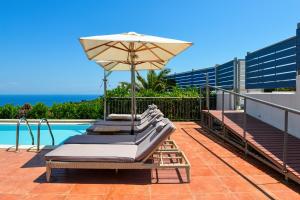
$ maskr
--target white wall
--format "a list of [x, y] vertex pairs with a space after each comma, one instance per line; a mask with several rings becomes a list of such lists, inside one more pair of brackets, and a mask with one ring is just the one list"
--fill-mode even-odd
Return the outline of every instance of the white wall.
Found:
[[[233, 95], [230, 96], [228, 93], [224, 93], [224, 110], [233, 110], [233, 104], [234, 102]], [[223, 93], [219, 92], [217, 94], [217, 110], [221, 110], [222, 108], [222, 94]]]
[[[280, 109], [276, 108], [263, 104], [249, 100], [247, 100], [247, 113], [250, 115], [267, 123], [284, 131], [284, 111]], [[245, 93], [245, 95], [273, 103], [298, 110], [300, 110], [300, 75], [297, 78], [297, 87], [296, 85], [297, 91], [295, 92], [283, 92], [265, 93], [257, 91], [258, 92], [251, 92]], [[289, 113], [288, 118], [288, 132], [296, 137], [300, 138], [300, 115]], [[232, 110], [234, 101], [233, 100], [233, 95], [224, 94], [224, 110]], [[220, 110], [222, 109], [222, 93], [218, 91], [217, 96], [217, 109]]]
[[[251, 101], [247, 101], [247, 113], [256, 118], [261, 120], [282, 130], [284, 129], [284, 111], [276, 108], [272, 107], [259, 103]], [[288, 92], [266, 93], [259, 93], [261, 92], [253, 93], [246, 93], [245, 95], [253, 97], [259, 99], [287, 107], [295, 109], [300, 110], [300, 76], [297, 77], [297, 92]], [[296, 115], [289, 112], [288, 122], [289, 120], [288, 127], [288, 132], [296, 137], [300, 138], [300, 115]]]
[[[249, 100], [247, 100], [247, 113], [254, 117], [274, 126], [282, 130], [284, 130], [284, 111], [280, 109]], [[268, 93], [260, 93], [262, 94], [256, 93], [248, 93], [245, 95], [270, 102], [284, 106], [292, 108], [294, 108], [295, 104], [296, 94], [288, 93], [282, 93], [276, 94], [272, 93], [266, 94]], [[289, 123], [288, 125], [289, 129], [289, 133], [290, 133], [300, 138], [300, 131], [299, 133], [300, 127], [300, 115], [295, 118], [296, 117], [291, 114], [289, 114]]]

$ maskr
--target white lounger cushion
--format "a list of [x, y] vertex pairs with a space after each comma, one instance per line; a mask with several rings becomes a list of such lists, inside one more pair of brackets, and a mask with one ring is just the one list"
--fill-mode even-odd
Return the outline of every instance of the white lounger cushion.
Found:
[[45, 155], [45, 159], [49, 161], [49, 160], [58, 161], [89, 162], [116, 162], [121, 163], [134, 162], [137, 150], [137, 145], [111, 145], [101, 144], [103, 145], [95, 144], [65, 144], [53, 150]]
[[[132, 115], [130, 114], [118, 114], [112, 113], [114, 114], [109, 114], [107, 118], [109, 120], [117, 120], [130, 121], [132, 119]], [[148, 115], [152, 113], [150, 112], [153, 112], [153, 110], [157, 109], [157, 106], [153, 104], [149, 105], [148, 104], [148, 109], [143, 112], [142, 114], [137, 114], [136, 117], [135, 121], [136, 120], [138, 121], [144, 118]]]
[[[127, 121], [131, 120], [132, 116], [131, 114], [110, 114], [107, 118], [107, 119], [112, 120], [127, 120]], [[136, 115], [136, 120], [141, 120], [141, 115]]]
[[[129, 125], [131, 125], [131, 121], [129, 120], [124, 121], [120, 120], [106, 120], [108, 121], [102, 120], [98, 120], [93, 124], [96, 125], [126, 125], [124, 126]], [[156, 114], [154, 113], [160, 113], [162, 112], [158, 109], [154, 109], [156, 110], [150, 110], [144, 118], [141, 118], [141, 120], [138, 120], [134, 121], [135, 126], [136, 125], [139, 125], [145, 122], [149, 118], [154, 115]]]

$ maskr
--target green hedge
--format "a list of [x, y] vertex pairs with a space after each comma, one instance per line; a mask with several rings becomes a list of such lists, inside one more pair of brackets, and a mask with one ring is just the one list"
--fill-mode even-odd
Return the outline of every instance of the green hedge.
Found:
[[91, 101], [76, 103], [70, 103], [54, 104], [50, 107], [49, 107], [42, 103], [38, 103], [34, 105], [29, 109], [26, 112], [22, 111], [22, 107], [9, 104], [0, 107], [0, 119], [15, 119], [24, 116], [27, 118], [34, 119], [48, 118], [49, 119], [92, 119], [103, 118], [103, 103], [102, 99], [99, 99]]
[[0, 118], [3, 119], [14, 119], [18, 117], [20, 107], [18, 106], [14, 106], [10, 104], [7, 104], [1, 107], [0, 108]]
[[[103, 98], [98, 98], [98, 99], [76, 103], [66, 103], [54, 104], [49, 107], [42, 103], [38, 103], [34, 105], [26, 104], [22, 106], [14, 106], [10, 104], [5, 105], [0, 108], [0, 119], [14, 119], [19, 118], [23, 116], [30, 119], [39, 119], [43, 118], [52, 119], [99, 119], [103, 118]], [[196, 88], [189, 88], [183, 89], [175, 87], [171, 90], [158, 93], [152, 90], [141, 90], [137, 92], [136, 96], [139, 97], [198, 97], [199, 90]], [[118, 87], [111, 90], [109, 90], [107, 95], [109, 100], [112, 97], [130, 97], [131, 95], [129, 89]], [[182, 109], [173, 109], [171, 110], [177, 111]], [[196, 109], [196, 106], [191, 106], [191, 108]], [[130, 101], [127, 107], [130, 108]], [[157, 99], [154, 103], [159, 103]], [[172, 116], [177, 116], [177, 114], [172, 114]], [[170, 103], [167, 98], [164, 102], [166, 101]], [[147, 101], [148, 105], [149, 104], [153, 103]], [[187, 99], [183, 102], [187, 103]], [[180, 103], [177, 104], [181, 108]], [[164, 104], [159, 106], [163, 107]], [[194, 99], [193, 102], [197, 102]], [[181, 118], [180, 116], [175, 118]], [[121, 105], [123, 106], [124, 101]], [[190, 107], [187, 111], [189, 112]], [[172, 102], [175, 100], [171, 100]]]

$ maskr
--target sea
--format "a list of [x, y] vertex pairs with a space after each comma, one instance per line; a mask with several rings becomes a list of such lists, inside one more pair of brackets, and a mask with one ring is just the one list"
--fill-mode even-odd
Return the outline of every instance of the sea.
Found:
[[86, 101], [95, 99], [101, 96], [99, 95], [84, 95], [80, 94], [76, 95], [75, 94], [69, 95], [54, 95], [50, 94], [52, 95], [0, 95], [0, 106], [2, 106], [6, 104], [12, 104], [16, 106], [18, 105], [21, 106], [27, 103], [34, 105], [39, 102], [43, 103], [48, 106], [52, 106], [55, 103], [76, 102]]

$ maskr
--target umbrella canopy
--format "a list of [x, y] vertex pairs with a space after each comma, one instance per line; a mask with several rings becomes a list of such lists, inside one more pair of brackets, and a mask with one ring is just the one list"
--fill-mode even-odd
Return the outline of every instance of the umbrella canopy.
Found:
[[[127, 63], [120, 62], [114, 61], [96, 61], [96, 63], [103, 67], [106, 71], [127, 71], [131, 70], [131, 64]], [[135, 69], [136, 71], [141, 70], [154, 70], [163, 69], [164, 67], [168, 62], [169, 61], [163, 61], [158, 63], [156, 62], [154, 63], [150, 62], [146, 62], [135, 65]]]
[[[192, 43], [183, 41], [159, 37], [147, 35], [140, 34], [133, 32], [128, 33], [118, 34], [98, 36], [85, 37], [81, 37], [80, 41], [87, 56], [91, 60], [110, 61], [114, 61], [128, 65], [126, 69], [125, 67], [121, 70], [130, 70], [131, 68], [130, 64], [139, 65], [141, 69], [160, 69], [164, 62], [169, 60], [187, 48], [192, 45]], [[144, 63], [151, 63], [151, 65], [140, 65]], [[134, 58], [134, 62], [133, 62], [132, 58]]]
[[140, 34], [133, 32], [118, 34], [86, 37], [81, 37], [80, 42], [89, 60], [99, 61], [97, 63], [101, 65], [106, 71], [125, 70], [131, 70], [131, 90], [132, 94], [131, 107], [132, 121], [131, 125], [133, 131], [134, 128], [134, 116], [136, 108], [135, 103], [135, 70], [150, 70], [161, 69], [166, 65], [169, 60], [193, 44], [190, 42], [183, 41], [165, 38]]

